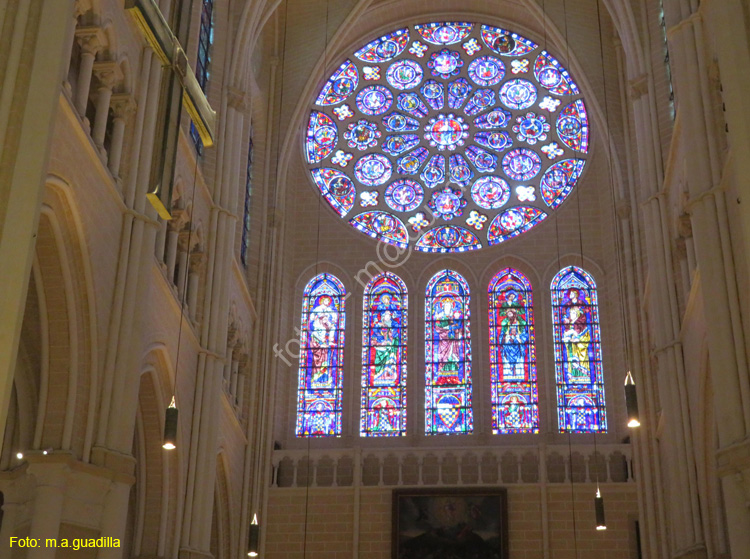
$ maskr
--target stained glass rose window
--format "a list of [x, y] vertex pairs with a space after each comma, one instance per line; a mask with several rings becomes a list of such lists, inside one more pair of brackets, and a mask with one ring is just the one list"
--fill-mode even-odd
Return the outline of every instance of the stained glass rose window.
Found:
[[426, 252], [461, 252], [495, 245], [519, 235], [541, 222], [566, 199], [583, 173], [590, 137], [587, 111], [579, 89], [567, 70], [551, 55], [534, 42], [508, 30], [471, 22], [434, 22], [401, 28], [367, 43], [341, 63], [327, 79], [311, 107], [304, 137], [304, 150], [311, 177], [319, 191], [338, 215], [367, 235], [381, 241]]

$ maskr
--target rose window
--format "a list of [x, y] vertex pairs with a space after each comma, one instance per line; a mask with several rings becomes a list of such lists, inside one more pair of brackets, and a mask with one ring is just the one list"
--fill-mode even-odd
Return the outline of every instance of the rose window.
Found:
[[492, 26], [465, 22], [438, 22], [404, 27], [374, 40], [357, 50], [331, 74], [316, 97], [307, 125], [304, 150], [312, 180], [332, 208], [358, 230], [380, 241], [425, 252], [461, 252], [499, 244], [527, 231], [549, 216], [568, 197], [584, 170], [589, 143], [588, 115], [580, 91], [566, 69], [539, 45], [515, 33]]

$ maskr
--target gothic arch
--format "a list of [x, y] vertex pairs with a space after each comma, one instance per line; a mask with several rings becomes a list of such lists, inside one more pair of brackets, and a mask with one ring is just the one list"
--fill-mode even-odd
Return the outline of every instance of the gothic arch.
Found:
[[91, 448], [98, 381], [97, 328], [91, 270], [83, 228], [68, 183], [57, 177], [49, 176], [47, 182], [37, 233], [37, 243], [27, 303], [28, 320], [20, 341], [29, 358], [26, 362], [33, 365], [17, 383], [16, 392], [27, 411], [34, 409], [34, 439], [24, 442], [24, 450], [48, 448], [72, 451], [79, 459], [87, 461]]
[[[166, 556], [179, 539], [176, 528], [180, 501], [178, 489], [180, 485], [179, 465], [181, 461], [180, 442], [186, 440], [181, 434], [182, 429], [178, 429], [177, 449], [168, 453], [161, 447], [164, 425], [164, 411], [169, 402], [164, 387], [165, 377], [169, 376], [167, 371], [159, 370], [152, 364], [147, 364], [140, 377], [134, 440], [136, 471], [134, 525], [132, 551], [133, 556], [143, 555]], [[166, 354], [161, 347], [149, 353], [157, 353], [162, 361]]]

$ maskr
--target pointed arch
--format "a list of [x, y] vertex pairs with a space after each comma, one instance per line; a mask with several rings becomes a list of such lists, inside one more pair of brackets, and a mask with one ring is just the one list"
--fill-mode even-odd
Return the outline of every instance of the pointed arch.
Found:
[[594, 279], [583, 269], [572, 265], [561, 270], [554, 278], [551, 285], [555, 363], [557, 393], [558, 427], [561, 432], [587, 433], [592, 432], [607, 432], [607, 427], [601, 349], [597, 288]]
[[296, 437], [318, 436], [341, 436], [341, 430], [344, 337], [346, 289], [337, 277], [324, 272], [311, 279], [303, 291], [300, 336], [300, 363], [298, 382]]
[[525, 275], [512, 268], [504, 268], [493, 277], [488, 288], [490, 369], [491, 379], [492, 424], [493, 434], [539, 433], [538, 391], [537, 382], [532, 287]]
[[365, 288], [363, 304], [363, 337], [360, 436], [402, 436], [406, 434], [406, 401], [408, 294], [404, 282], [395, 274], [384, 272], [371, 280]]
[[471, 365], [470, 312], [470, 290], [464, 278], [456, 272], [446, 269], [435, 274], [426, 287], [425, 324], [426, 341], [425, 346], [425, 390], [426, 394], [425, 427], [426, 434], [455, 433], [471, 433], [473, 428]]

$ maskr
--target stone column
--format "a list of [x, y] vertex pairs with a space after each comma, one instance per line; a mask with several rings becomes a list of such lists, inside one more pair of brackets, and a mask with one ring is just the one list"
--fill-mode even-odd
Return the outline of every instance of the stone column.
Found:
[[[122, 479], [112, 481], [109, 491], [106, 496], [100, 526], [100, 534], [104, 537], [111, 537], [119, 539], [122, 545], [125, 536], [129, 499], [131, 486], [134, 482], [134, 478], [127, 480]], [[108, 547], [98, 549], [97, 559], [122, 559], [122, 548]]]
[[94, 63], [93, 72], [99, 82], [96, 105], [96, 112], [92, 135], [92, 139], [102, 155], [105, 153], [104, 142], [107, 124], [109, 117], [110, 103], [115, 85], [122, 80], [122, 74], [116, 63], [112, 61], [98, 62]]
[[168, 227], [168, 222], [159, 218], [159, 230], [157, 231], [154, 252], [154, 254], [161, 268], [165, 268], [165, 256]]
[[112, 96], [111, 103], [114, 115], [111, 144], [108, 156], [108, 166], [114, 178], [119, 178], [120, 167], [123, 147], [125, 129], [127, 121], [131, 115], [135, 113], [136, 105], [131, 94], [116, 94]]
[[[30, 462], [28, 473], [34, 476], [36, 484], [31, 523], [29, 536], [43, 542], [48, 538], [58, 538], [69, 468], [67, 462], [68, 456], [49, 456], [31, 455], [26, 458]], [[34, 548], [29, 548], [27, 555], [28, 559], [55, 559], [56, 549], [41, 545]]]
[[74, 101], [74, 105], [82, 121], [87, 123], [86, 116], [86, 109], [90, 91], [90, 87], [96, 54], [100, 51], [103, 46], [103, 42], [101, 29], [97, 27], [81, 27], [76, 30], [76, 37], [81, 48], [81, 60], [77, 85]]
[[70, 81], [68, 80], [72, 55], [72, 50], [75, 39], [76, 30], [78, 23], [78, 18], [82, 15], [83, 11], [81, 0], [75, 0], [70, 24], [70, 29], [68, 38], [66, 38], [66, 43], [63, 49], [63, 53], [67, 53], [67, 57], [65, 61], [65, 67], [63, 73], [63, 86], [68, 95], [72, 97], [72, 87]]
[[198, 293], [200, 280], [200, 276], [206, 260], [205, 254], [199, 252], [191, 253], [189, 260], [188, 288], [187, 297], [189, 313], [193, 320], [197, 320], [197, 309]]

